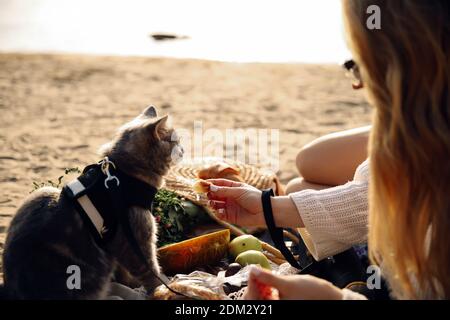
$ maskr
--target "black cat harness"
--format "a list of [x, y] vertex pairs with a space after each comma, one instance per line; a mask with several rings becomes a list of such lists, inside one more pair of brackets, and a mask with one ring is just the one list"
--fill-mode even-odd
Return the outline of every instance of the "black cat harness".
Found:
[[156, 188], [119, 170], [111, 160], [106, 157], [96, 164], [89, 165], [83, 171], [81, 175], [64, 186], [63, 192], [73, 203], [83, 220], [90, 230], [92, 235], [99, 246], [106, 250], [106, 244], [113, 238], [119, 227], [121, 228], [133, 251], [150, 272], [152, 272], [157, 279], [171, 291], [176, 294], [191, 298], [195, 298], [172, 289], [168, 284], [169, 281], [166, 276], [162, 274], [158, 275], [154, 273], [146, 257], [142, 251], [130, 225], [129, 208], [133, 207], [139, 207], [150, 211], [152, 208], [152, 203], [157, 192]]
[[[112, 161], [106, 157], [98, 163], [87, 166], [83, 171], [82, 175], [68, 183], [63, 189], [64, 194], [72, 199], [77, 209], [84, 220], [90, 228], [92, 234], [99, 245], [103, 247], [115, 234], [119, 225], [123, 230], [128, 240], [133, 248], [135, 245], [135, 240], [129, 222], [129, 208], [134, 206], [146, 209], [151, 210], [153, 200], [157, 190], [156, 188], [119, 170]], [[136, 251], [137, 247], [132, 249]]]

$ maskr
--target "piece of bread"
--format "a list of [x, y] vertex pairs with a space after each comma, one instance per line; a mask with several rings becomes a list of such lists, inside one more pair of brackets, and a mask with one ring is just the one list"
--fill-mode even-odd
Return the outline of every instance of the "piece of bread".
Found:
[[207, 181], [203, 180], [198, 180], [194, 183], [193, 188], [193, 190], [198, 193], [208, 193], [210, 190], [211, 183]]
[[214, 165], [209, 166], [205, 167], [198, 172], [197, 176], [201, 179], [214, 179], [221, 178], [239, 182], [244, 182], [243, 178], [240, 175], [240, 169], [233, 167], [228, 164], [224, 162], [221, 162]]

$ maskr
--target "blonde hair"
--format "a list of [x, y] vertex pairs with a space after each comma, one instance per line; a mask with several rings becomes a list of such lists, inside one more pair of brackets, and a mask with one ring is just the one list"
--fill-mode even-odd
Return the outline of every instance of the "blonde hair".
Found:
[[[372, 260], [380, 263], [390, 276], [389, 283], [401, 298], [419, 298], [426, 291], [434, 298], [450, 298], [450, 89], [450, 3], [445, 0], [394, 0], [343, 0], [344, 18], [350, 46], [356, 61], [360, 66], [362, 79], [370, 102], [375, 108], [369, 151], [371, 168], [369, 198], [369, 246]], [[381, 10], [381, 29], [369, 30], [365, 24], [369, 15], [366, 11], [369, 5], [377, 5]]]

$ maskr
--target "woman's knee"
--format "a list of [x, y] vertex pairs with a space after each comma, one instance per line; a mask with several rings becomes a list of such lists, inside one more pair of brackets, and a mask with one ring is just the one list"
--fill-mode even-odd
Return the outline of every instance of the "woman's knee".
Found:
[[309, 181], [314, 181], [315, 176], [314, 173], [316, 171], [319, 159], [316, 150], [308, 145], [300, 150], [296, 157], [296, 165], [300, 176]]
[[296, 158], [296, 165], [299, 173], [306, 181], [314, 183], [333, 186], [341, 184], [351, 180], [358, 165], [366, 159], [367, 155], [367, 143], [369, 132], [369, 127], [365, 127], [326, 135], [311, 142], [301, 149]]
[[319, 190], [321, 190], [330, 187], [328, 186], [311, 183], [300, 177], [301, 178], [295, 178], [289, 181], [287, 185], [286, 186], [285, 193], [286, 195], [292, 193], [297, 192], [308, 189]]

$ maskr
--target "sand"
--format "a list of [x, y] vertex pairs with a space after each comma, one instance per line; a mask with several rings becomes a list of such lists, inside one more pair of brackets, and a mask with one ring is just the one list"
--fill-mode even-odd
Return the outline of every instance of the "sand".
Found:
[[43, 182], [57, 179], [66, 168], [81, 167], [98, 160], [96, 153], [99, 146], [110, 138], [117, 127], [136, 116], [147, 104], [155, 104], [161, 112], [171, 114], [175, 127], [193, 129], [193, 120], [203, 120], [203, 129], [216, 128], [223, 130], [230, 128], [274, 128], [280, 130], [280, 168], [278, 175], [283, 183], [297, 176], [294, 157], [304, 144], [324, 134], [369, 124], [371, 109], [366, 102], [362, 92], [355, 92], [339, 66], [330, 65], [274, 64], [242, 64], [179, 59], [130, 57], [111, 57], [68, 55], [40, 55], [0, 54], [0, 251], [3, 250], [7, 227], [16, 209], [33, 188], [33, 182]]

